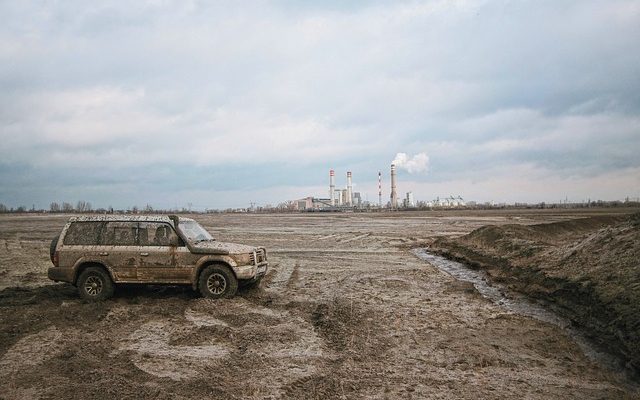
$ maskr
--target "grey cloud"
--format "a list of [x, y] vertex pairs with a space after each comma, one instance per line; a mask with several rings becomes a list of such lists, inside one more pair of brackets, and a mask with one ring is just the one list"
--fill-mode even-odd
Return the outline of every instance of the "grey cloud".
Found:
[[[640, 7], [635, 1], [493, 1], [477, 2], [438, 1], [310, 4], [296, 1], [235, 3], [163, 2], [159, 3], [85, 2], [45, 3], [10, 2], [0, 5], [5, 22], [0, 28], [0, 156], [18, 180], [46, 183], [48, 165], [68, 171], [90, 162], [96, 167], [71, 174], [65, 184], [90, 185], [93, 180], [104, 178], [109, 185], [132, 184], [126, 177], [135, 176], [139, 185], [149, 184], [157, 194], [170, 190], [154, 184], [163, 174], [137, 175], [135, 170], [158, 166], [182, 172], [181, 157], [195, 165], [197, 170], [172, 189], [194, 190], [202, 173], [215, 175], [214, 168], [234, 176], [229, 164], [272, 173], [257, 174], [272, 187], [287, 185], [270, 176], [283, 176], [302, 188], [321, 183], [329, 166], [346, 166], [363, 178], [386, 166], [397, 152], [428, 153], [432, 172], [421, 179], [447, 181], [477, 175], [478, 180], [496, 173], [496, 164], [507, 170], [530, 164], [552, 176], [590, 176], [638, 166], [637, 156], [640, 107], [640, 61], [636, 50], [640, 29]], [[251, 174], [238, 173], [236, 190], [250, 189]], [[16, 181], [2, 174], [1, 184], [19, 193]], [[285, 175], [287, 169], [296, 171], [295, 178]], [[45, 189], [35, 197], [46, 198]]]

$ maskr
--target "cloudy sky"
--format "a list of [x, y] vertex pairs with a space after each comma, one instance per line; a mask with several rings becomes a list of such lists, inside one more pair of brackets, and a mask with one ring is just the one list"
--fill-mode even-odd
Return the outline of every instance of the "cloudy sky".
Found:
[[90, 201], [94, 206], [124, 208], [148, 203], [156, 207], [226, 208], [271, 203], [310, 195], [328, 197], [328, 169], [335, 169], [339, 187], [345, 184], [347, 170], [353, 171], [354, 190], [377, 202], [377, 173], [382, 170], [387, 200], [389, 166], [399, 152], [416, 162], [399, 172], [399, 192], [413, 191], [417, 200], [454, 195], [477, 201], [548, 201], [640, 197], [640, 1], [589, 1], [337, 1], [315, 2], [285, 0], [228, 2], [199, 1], [99, 2], [74, 1], [52, 2], [0, 1], [0, 204], [47, 207], [51, 201]]

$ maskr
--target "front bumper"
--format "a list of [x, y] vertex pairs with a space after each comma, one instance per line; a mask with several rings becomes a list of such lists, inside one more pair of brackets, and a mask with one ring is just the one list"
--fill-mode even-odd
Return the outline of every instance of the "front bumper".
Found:
[[247, 280], [256, 278], [257, 279], [265, 275], [268, 269], [268, 262], [263, 262], [256, 265], [248, 265], [232, 267], [236, 276], [240, 280]]
[[57, 282], [60, 281], [66, 282], [73, 283], [73, 277], [74, 275], [73, 270], [65, 268], [57, 267], [52, 267], [48, 269], [48, 278]]

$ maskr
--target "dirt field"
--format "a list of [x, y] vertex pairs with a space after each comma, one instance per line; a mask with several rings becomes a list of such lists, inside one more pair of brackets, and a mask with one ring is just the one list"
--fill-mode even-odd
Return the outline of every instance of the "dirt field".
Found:
[[[436, 235], [460, 236], [484, 225], [527, 224], [568, 220], [585, 216], [585, 212], [533, 211], [525, 212], [474, 212], [308, 215], [194, 215], [219, 240], [267, 246], [271, 268], [261, 288], [241, 292], [236, 298], [220, 301], [201, 299], [188, 288], [162, 287], [121, 287], [111, 301], [95, 304], [81, 302], [72, 286], [46, 280], [49, 241], [62, 227], [68, 216], [0, 216], [0, 399], [61, 398], [155, 398], [160, 399], [217, 398], [245, 399], [282, 398], [465, 399], [640, 398], [639, 387], [589, 360], [564, 332], [552, 325], [512, 313], [480, 296], [470, 284], [463, 284], [416, 257], [409, 249], [422, 243], [431, 243]], [[611, 211], [594, 210], [589, 215], [607, 214]]]

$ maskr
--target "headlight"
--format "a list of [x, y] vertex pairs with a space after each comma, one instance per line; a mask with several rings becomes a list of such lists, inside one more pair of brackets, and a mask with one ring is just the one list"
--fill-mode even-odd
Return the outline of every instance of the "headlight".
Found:
[[233, 256], [236, 261], [237, 265], [241, 266], [242, 265], [252, 265], [253, 263], [251, 259], [251, 255], [249, 254], [238, 254]]

